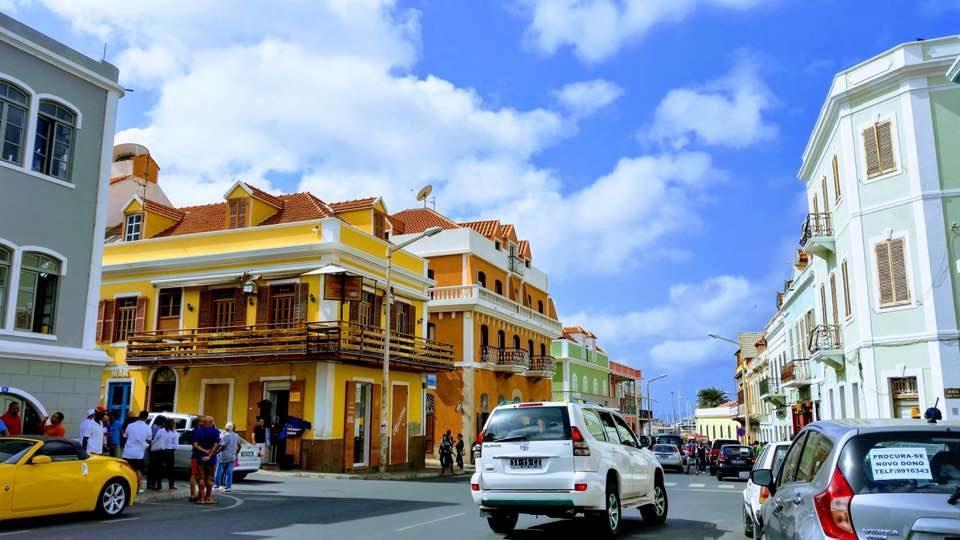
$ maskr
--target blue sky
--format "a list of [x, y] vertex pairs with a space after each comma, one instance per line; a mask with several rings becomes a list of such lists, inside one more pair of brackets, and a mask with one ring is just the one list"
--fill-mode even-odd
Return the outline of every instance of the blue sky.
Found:
[[805, 204], [795, 175], [805, 143], [834, 73], [903, 42], [955, 33], [960, 1], [874, 2], [811, 0], [519, 0], [499, 2], [455, 2], [443, 0], [283, 0], [260, 12], [227, 1], [0, 0], [1, 10], [96, 58], [107, 42], [107, 58], [121, 67], [122, 84], [134, 90], [121, 101], [117, 140], [148, 144], [162, 167], [161, 183], [178, 205], [214, 200], [238, 177], [280, 192], [309, 190], [327, 201], [382, 193], [392, 211], [415, 205], [412, 192], [425, 182], [435, 183], [438, 210], [457, 218], [496, 217], [516, 223], [521, 237], [531, 238], [535, 262], [550, 273], [552, 294], [565, 321], [593, 328], [614, 358], [668, 378], [654, 385], [659, 412], [670, 410], [670, 390], [692, 399], [699, 388], [713, 384], [733, 392], [734, 346], [705, 338], [707, 331], [732, 336], [743, 330], [759, 330], [773, 313], [775, 292], [788, 276]]

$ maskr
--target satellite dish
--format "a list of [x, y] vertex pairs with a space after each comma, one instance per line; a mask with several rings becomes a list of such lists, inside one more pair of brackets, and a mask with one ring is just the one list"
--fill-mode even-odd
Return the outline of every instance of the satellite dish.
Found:
[[432, 192], [432, 185], [428, 184], [418, 191], [416, 196], [416, 200], [424, 202], [424, 209], [427, 205], [428, 198]]

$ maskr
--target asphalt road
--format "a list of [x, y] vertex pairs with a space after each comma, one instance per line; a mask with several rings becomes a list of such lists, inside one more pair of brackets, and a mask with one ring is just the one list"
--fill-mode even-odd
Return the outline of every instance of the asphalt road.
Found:
[[[467, 476], [415, 481], [370, 481], [293, 478], [266, 473], [259, 473], [236, 485], [232, 493], [220, 495], [216, 506], [199, 506], [180, 501], [137, 504], [118, 519], [105, 521], [93, 516], [70, 516], [0, 523], [0, 538], [103, 539], [121, 538], [127, 540], [190, 538], [222, 538], [229, 535], [239, 535], [255, 538], [332, 538], [449, 539], [464, 540], [498, 538], [490, 530], [470, 499]], [[643, 523], [638, 510], [626, 511], [623, 538], [720, 539], [742, 538], [741, 494], [744, 482], [726, 481], [720, 483], [713, 477], [668, 473], [669, 519], [663, 527], [652, 527]], [[544, 539], [554, 537], [591, 536], [589, 524], [581, 518], [570, 521], [522, 516], [515, 532], [507, 538]]]

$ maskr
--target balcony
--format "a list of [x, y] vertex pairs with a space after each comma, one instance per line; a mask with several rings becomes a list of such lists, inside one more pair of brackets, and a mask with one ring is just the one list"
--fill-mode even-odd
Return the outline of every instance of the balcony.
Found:
[[522, 276], [525, 274], [527, 268], [524, 260], [514, 255], [510, 255], [512, 256], [508, 256], [509, 266], [510, 271], [519, 275]]
[[825, 259], [831, 256], [835, 251], [835, 244], [834, 233], [832, 227], [832, 219], [830, 213], [811, 213], [807, 217], [804, 223], [800, 242], [800, 246], [806, 252]]
[[[198, 366], [225, 365], [256, 362], [304, 362], [326, 360], [381, 365], [384, 351], [384, 331], [380, 328], [360, 325], [344, 321], [230, 327], [226, 329], [212, 328], [146, 332], [130, 336], [127, 341], [126, 360], [129, 365], [156, 366]], [[451, 345], [413, 336], [392, 333], [390, 346], [391, 366], [397, 369], [430, 372], [453, 370], [454, 353]]]
[[493, 366], [494, 371], [503, 372], [510, 374], [523, 373], [530, 369], [530, 358], [528, 353], [525, 349], [507, 348], [499, 348], [491, 346], [482, 346], [480, 353], [480, 361], [489, 364]]
[[810, 369], [810, 361], [806, 359], [800, 359], [791, 361], [784, 365], [781, 371], [781, 380], [783, 388], [801, 388], [809, 386], [812, 382], [812, 375]]
[[488, 311], [515, 323], [519, 324], [552, 337], [559, 337], [562, 332], [562, 326], [560, 322], [531, 308], [522, 305], [494, 292], [477, 284], [469, 285], [430, 288], [430, 300], [428, 305], [431, 312], [452, 311], [481, 307]]
[[635, 395], [626, 394], [619, 399], [619, 409], [622, 414], [627, 415], [636, 415], [638, 408], [638, 400]]
[[811, 360], [823, 362], [837, 370], [842, 370], [844, 367], [844, 356], [842, 344], [842, 331], [840, 325], [819, 325], [814, 328], [809, 337], [809, 350], [811, 354]]
[[533, 378], [551, 378], [554, 376], [555, 368], [555, 360], [553, 356], [538, 356], [531, 356], [529, 360], [529, 367], [525, 373], [525, 376]]
[[786, 403], [785, 394], [778, 381], [775, 377], [771, 376], [758, 382], [760, 399], [769, 403], [777, 407], [783, 406]]

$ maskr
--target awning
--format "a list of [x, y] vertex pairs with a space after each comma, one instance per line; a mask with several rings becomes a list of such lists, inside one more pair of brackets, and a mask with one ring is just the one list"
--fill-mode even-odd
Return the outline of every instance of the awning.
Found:
[[210, 285], [219, 284], [234, 283], [238, 282], [243, 277], [243, 273], [238, 272], [236, 273], [215, 274], [207, 275], [155, 280], [151, 282], [153, 286], [158, 288], [169, 287], [186, 287]]
[[315, 275], [337, 274], [349, 272], [344, 268], [337, 265], [331, 264], [327, 265], [313, 270], [300, 275], [304, 276]]

